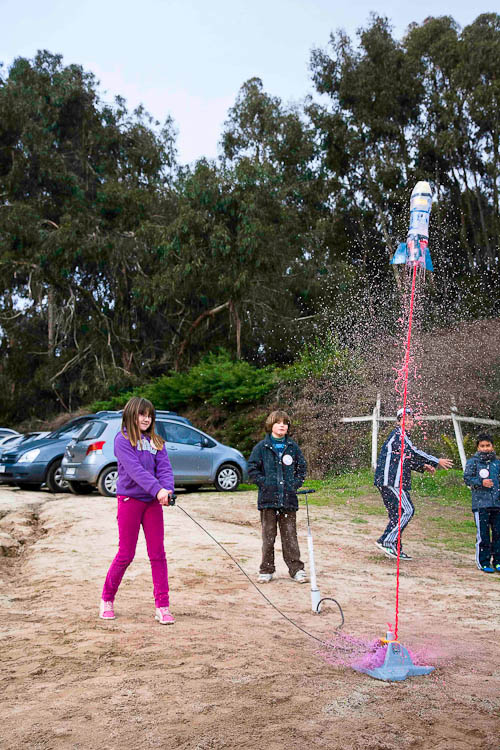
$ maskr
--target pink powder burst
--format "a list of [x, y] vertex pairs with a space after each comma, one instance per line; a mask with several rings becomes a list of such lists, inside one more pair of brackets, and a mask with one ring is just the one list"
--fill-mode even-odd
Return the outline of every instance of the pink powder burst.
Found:
[[[383, 665], [388, 646], [379, 639], [372, 639], [362, 638], [341, 632], [336, 634], [332, 640], [327, 642], [327, 650], [317, 651], [324, 661], [334, 667], [345, 667], [354, 669], [358, 671], [364, 671], [376, 668]], [[437, 655], [435, 648], [428, 646], [412, 649], [405, 646], [414, 665], [435, 664]]]

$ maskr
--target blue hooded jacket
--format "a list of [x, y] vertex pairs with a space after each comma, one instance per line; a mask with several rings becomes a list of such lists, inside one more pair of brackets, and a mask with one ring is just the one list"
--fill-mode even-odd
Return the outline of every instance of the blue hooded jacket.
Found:
[[[494, 452], [488, 453], [478, 451], [473, 457], [467, 460], [464, 475], [464, 482], [472, 491], [472, 511], [476, 511], [484, 508], [500, 508], [500, 461]], [[493, 487], [489, 488], [483, 486], [483, 478], [490, 478], [493, 482]], [[481, 477], [481, 472], [488, 473]]]

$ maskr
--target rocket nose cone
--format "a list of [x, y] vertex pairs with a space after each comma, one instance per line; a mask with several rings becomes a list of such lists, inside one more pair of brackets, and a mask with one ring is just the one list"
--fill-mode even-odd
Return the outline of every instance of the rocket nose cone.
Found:
[[427, 181], [419, 181], [415, 186], [412, 192], [412, 196], [416, 194], [425, 194], [432, 195], [432, 191], [430, 185]]

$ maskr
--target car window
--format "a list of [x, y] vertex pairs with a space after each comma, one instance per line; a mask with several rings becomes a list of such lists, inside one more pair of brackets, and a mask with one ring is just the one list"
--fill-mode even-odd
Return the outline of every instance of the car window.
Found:
[[100, 436], [104, 431], [106, 427], [106, 423], [102, 421], [97, 420], [93, 420], [85, 425], [81, 431], [77, 436], [77, 441], [96, 438]]
[[163, 436], [168, 442], [172, 442], [190, 445], [195, 445], [200, 446], [202, 441], [202, 435], [195, 431], [179, 423], [165, 422], [157, 423], [162, 426], [162, 430]]
[[57, 430], [50, 434], [49, 438], [58, 438], [64, 436], [76, 436], [81, 430], [84, 424], [86, 424], [89, 420], [83, 417], [82, 418], [71, 421]]
[[63, 437], [64, 436], [69, 437], [77, 435], [85, 424], [89, 421], [88, 417], [82, 417], [79, 419], [73, 419], [69, 422], [53, 432], [52, 431], [48, 437], [53, 438]]
[[24, 440], [23, 436], [13, 435], [15, 436], [11, 436], [4, 438], [0, 438], [0, 447], [6, 449], [11, 448], [17, 445]]

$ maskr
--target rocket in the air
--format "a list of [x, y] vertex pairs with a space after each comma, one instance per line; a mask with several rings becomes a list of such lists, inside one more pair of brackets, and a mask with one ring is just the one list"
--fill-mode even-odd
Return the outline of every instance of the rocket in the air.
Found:
[[406, 243], [400, 243], [392, 259], [390, 264], [398, 264], [417, 265], [430, 271], [434, 270], [428, 246], [429, 228], [429, 223], [432, 200], [432, 192], [429, 183], [425, 181], [419, 181], [413, 189], [410, 200], [410, 223]]

